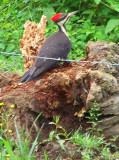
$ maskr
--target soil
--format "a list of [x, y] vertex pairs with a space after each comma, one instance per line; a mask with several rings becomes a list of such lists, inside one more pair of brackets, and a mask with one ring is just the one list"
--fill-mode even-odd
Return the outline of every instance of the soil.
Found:
[[[14, 109], [13, 110], [13, 115], [15, 115], [14, 122], [13, 120], [10, 124], [10, 128], [13, 132], [11, 133], [11, 137], [12, 135], [17, 141], [15, 126], [14, 128], [15, 123], [16, 123], [19, 130], [21, 130], [25, 123], [26, 132], [28, 136], [29, 134], [33, 142], [34, 141], [39, 131], [43, 124], [44, 124], [44, 126], [39, 137], [39, 142], [41, 142], [49, 137], [49, 133], [54, 130], [55, 130], [55, 126], [54, 125], [50, 125], [49, 122], [53, 122], [53, 117], [49, 117], [49, 115], [47, 118], [42, 114], [36, 123], [36, 124], [31, 133], [29, 131], [35, 119], [38, 115], [39, 111], [36, 112], [26, 105], [25, 106], [27, 107], [23, 107], [25, 103], [26, 104], [25, 100], [29, 99], [33, 96], [31, 95], [33, 92], [33, 88], [32, 88], [35, 82], [30, 83], [27, 85], [22, 86], [18, 86], [17, 83], [20, 77], [19, 75], [15, 74], [4, 74], [1, 70], [0, 79], [0, 83], [1, 91], [0, 95], [1, 99], [0, 100], [5, 103], [6, 113], [9, 112], [9, 107], [17, 101], [18, 102]], [[65, 159], [76, 160], [80, 160], [81, 158], [80, 152], [76, 152], [79, 148], [79, 146], [76, 146], [66, 141], [63, 146], [66, 148], [66, 151], [63, 151], [58, 143], [54, 141], [50, 142], [44, 143], [38, 147], [38, 151], [36, 153], [36, 160], [42, 159], [40, 160], [45, 160], [44, 154], [44, 150], [46, 150], [46, 152], [50, 160], [55, 160], [58, 156], [59, 158], [57, 159], [62, 159], [67, 160]], [[59, 125], [63, 125], [68, 133], [74, 130], [74, 129], [78, 129], [81, 125], [85, 126], [83, 128], [84, 131], [88, 126], [88, 124], [84, 122], [86, 121], [80, 122], [78, 117], [74, 116], [70, 113], [74, 112], [74, 108], [73, 110], [72, 105], [67, 105], [61, 116], [60, 122]], [[54, 112], [56, 116], [59, 111], [60, 114], [60, 112], [59, 108]], [[28, 89], [29, 86], [31, 92], [28, 91], [26, 95], [25, 91]], [[69, 64], [64, 64], [64, 67], [68, 67]], [[60, 64], [57, 69], [60, 68], [61, 70], [61, 68]], [[35, 105], [37, 105], [37, 101], [35, 101]], [[43, 82], [45, 78], [41, 79]], [[3, 96], [4, 94], [4, 98], [3, 100]], [[47, 76], [48, 75], [44, 76], [45, 77]], [[34, 103], [33, 100], [32, 103]], [[61, 132], [61, 130], [58, 131]]]

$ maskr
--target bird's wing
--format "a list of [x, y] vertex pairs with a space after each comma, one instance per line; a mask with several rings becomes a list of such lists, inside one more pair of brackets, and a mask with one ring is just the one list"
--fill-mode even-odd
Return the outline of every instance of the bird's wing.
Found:
[[[59, 36], [58, 34], [54, 34], [48, 38], [43, 45], [40, 50], [38, 54], [39, 57], [43, 57], [54, 58], [58, 59], [59, 58], [65, 58], [68, 54], [71, 48], [71, 43], [69, 39], [67, 38], [66, 37], [64, 34]], [[46, 71], [56, 64], [58, 62], [54, 60], [45, 60], [37, 58], [35, 61], [35, 62], [33, 66], [30, 71], [30, 75], [33, 77], [37, 77], [40, 74]]]

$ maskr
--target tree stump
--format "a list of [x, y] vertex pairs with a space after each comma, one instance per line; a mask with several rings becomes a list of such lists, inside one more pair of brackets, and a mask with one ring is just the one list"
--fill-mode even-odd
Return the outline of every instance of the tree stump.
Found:
[[[112, 65], [100, 63], [100, 62], [111, 63], [109, 64], [117, 63], [119, 64], [119, 46], [117, 44], [104, 42], [91, 42], [86, 45], [87, 57], [81, 60], [96, 62], [94, 63], [88, 63], [84, 62], [80, 63], [65, 64], [61, 65], [60, 63], [57, 67], [49, 71], [39, 80], [30, 82], [21, 86], [17, 85], [20, 75], [10, 75], [0, 76], [1, 85], [0, 100], [5, 103], [5, 107], [8, 109], [11, 104], [15, 105], [14, 111], [15, 117], [19, 129], [20, 131], [24, 124], [29, 135], [29, 130], [38, 114], [42, 111], [42, 116], [38, 120], [35, 126], [35, 128], [31, 136], [35, 137], [36, 133], [37, 133], [44, 122], [46, 123], [41, 133], [41, 137], [43, 138], [47, 137], [49, 133], [53, 128], [53, 126], [48, 124], [49, 121], [52, 121], [53, 116], [60, 116], [60, 123], [68, 132], [74, 129], [77, 129], [81, 123], [84, 128], [87, 127], [85, 116], [86, 112], [93, 106], [95, 101], [98, 103], [101, 108], [102, 115], [101, 118], [102, 122], [99, 125], [106, 137], [114, 136], [115, 135], [119, 135], [119, 66]], [[84, 118], [80, 123], [79, 119], [81, 112], [83, 116], [84, 114]], [[11, 128], [14, 132], [14, 121], [10, 122]]]
[[45, 37], [45, 30], [46, 26], [47, 18], [46, 16], [42, 15], [41, 20], [39, 24], [34, 23], [36, 22], [31, 22], [28, 20], [24, 25], [25, 30], [23, 36], [22, 40], [21, 38], [20, 41], [20, 49], [22, 53], [23, 57], [24, 65], [24, 70], [27, 71], [31, 68], [35, 60], [35, 58], [31, 57], [26, 57], [29, 56], [37, 56], [38, 52], [40, 49], [46, 38]]

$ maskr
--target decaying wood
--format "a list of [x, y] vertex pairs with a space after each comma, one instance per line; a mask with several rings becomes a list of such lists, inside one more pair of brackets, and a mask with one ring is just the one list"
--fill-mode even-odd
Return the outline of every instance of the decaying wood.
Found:
[[[24, 26], [25, 30], [23, 36], [23, 37], [20, 41], [20, 49], [23, 55], [32, 56], [37, 56], [39, 50], [44, 42], [46, 38], [45, 37], [45, 31], [47, 19], [46, 16], [43, 15], [41, 18], [41, 20], [39, 24], [37, 24], [34, 22], [27, 21]], [[24, 63], [24, 70], [26, 71], [33, 65], [35, 58], [25, 57], [23, 57]]]

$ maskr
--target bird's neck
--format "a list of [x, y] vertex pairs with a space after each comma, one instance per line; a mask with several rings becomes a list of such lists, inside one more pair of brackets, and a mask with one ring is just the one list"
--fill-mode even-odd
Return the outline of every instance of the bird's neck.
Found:
[[61, 31], [69, 38], [67, 34], [65, 25], [61, 25], [63, 24], [59, 25], [58, 23], [59, 31]]

